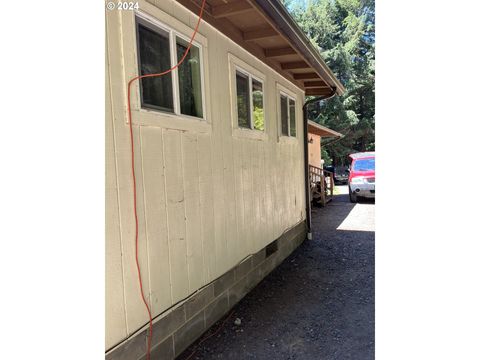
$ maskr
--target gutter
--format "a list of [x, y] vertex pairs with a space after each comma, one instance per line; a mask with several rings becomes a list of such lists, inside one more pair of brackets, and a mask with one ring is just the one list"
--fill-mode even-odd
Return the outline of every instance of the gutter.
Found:
[[305, 188], [306, 210], [307, 232], [307, 239], [312, 241], [313, 237], [312, 234], [311, 219], [310, 182], [309, 164], [308, 149], [308, 120], [307, 109], [310, 104], [331, 98], [337, 94], [337, 90], [334, 86], [331, 93], [327, 95], [317, 97], [309, 100], [305, 102], [302, 108], [303, 113], [304, 147], [304, 172]]
[[292, 41], [296, 51], [305, 56], [310, 65], [316, 70], [332, 89], [335, 89], [337, 95], [342, 95], [346, 90], [330, 69], [326, 64], [319, 53], [314, 47], [283, 5], [279, 0], [256, 0], [255, 3], [274, 21], [276, 26]]

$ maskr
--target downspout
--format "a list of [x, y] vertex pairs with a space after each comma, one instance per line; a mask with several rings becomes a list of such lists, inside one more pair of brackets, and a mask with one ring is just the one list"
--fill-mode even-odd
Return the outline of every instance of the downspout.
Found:
[[334, 86], [331, 93], [327, 95], [317, 97], [306, 101], [302, 108], [303, 112], [304, 144], [304, 172], [305, 184], [306, 206], [307, 233], [307, 239], [312, 240], [311, 216], [310, 183], [309, 165], [308, 146], [308, 121], [307, 108], [310, 104], [331, 98], [336, 95], [336, 89]]

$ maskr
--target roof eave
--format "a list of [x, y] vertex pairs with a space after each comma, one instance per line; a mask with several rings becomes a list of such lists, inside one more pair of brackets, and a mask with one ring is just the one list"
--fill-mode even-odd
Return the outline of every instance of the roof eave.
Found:
[[264, 13], [265, 13], [274, 20], [279, 29], [290, 39], [295, 50], [302, 54], [314, 69], [318, 72], [331, 88], [335, 88], [337, 95], [341, 95], [345, 93], [346, 89], [336, 77], [324, 61], [319, 53], [313, 46], [310, 41], [305, 35], [298, 25], [285, 8], [283, 4], [278, 0], [256, 0], [250, 2], [259, 5]]
[[[311, 120], [308, 120], [308, 124], [309, 132], [313, 133], [322, 137], [344, 137], [344, 135], [338, 132], [327, 127], [321, 125]], [[310, 131], [310, 129], [313, 129], [318, 130], [316, 134], [314, 131]]]

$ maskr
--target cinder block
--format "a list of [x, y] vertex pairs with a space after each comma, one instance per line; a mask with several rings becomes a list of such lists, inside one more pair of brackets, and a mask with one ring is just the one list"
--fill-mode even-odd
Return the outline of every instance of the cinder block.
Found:
[[232, 269], [219, 278], [219, 279], [215, 280], [213, 284], [214, 288], [214, 297], [218, 296], [230, 287], [231, 287], [234, 282], [234, 269]]
[[290, 241], [286, 246], [288, 247], [290, 253], [292, 253], [295, 249], [293, 242], [294, 241]]
[[228, 297], [228, 292], [225, 291], [216, 299], [206, 307], [204, 312], [205, 314], [205, 318], [206, 328], [208, 328], [214, 324], [217, 321], [227, 312], [229, 308]]
[[282, 247], [279, 250], [279, 254], [280, 262], [281, 262], [291, 254], [292, 251], [291, 242], [287, 243]]
[[245, 276], [252, 268], [252, 258], [250, 257], [241, 263], [234, 269], [234, 273], [235, 281], [237, 281]]
[[278, 252], [277, 256], [275, 260], [276, 266], [280, 265], [283, 261], [288, 255], [288, 252], [286, 251], [287, 247], [286, 245], [278, 250]]
[[[152, 347], [150, 355], [150, 359], [173, 360], [175, 356], [174, 354], [173, 335], [171, 335], [161, 343], [158, 345], [154, 347]], [[146, 359], [146, 355], [141, 358], [141, 360], [145, 360]]]
[[261, 264], [264, 260], [266, 256], [265, 248], [264, 248], [252, 256], [252, 267], [254, 268]]
[[263, 278], [266, 276], [275, 268], [276, 264], [276, 257], [274, 254], [266, 259], [265, 260], [259, 267], [259, 270], [261, 278]]
[[294, 234], [295, 228], [293, 228], [288, 231], [280, 236], [277, 241], [279, 247], [282, 247], [291, 240], [294, 236]]
[[110, 352], [106, 354], [105, 359], [108, 360], [135, 360], [139, 359], [142, 355], [146, 354], [147, 344], [146, 340], [147, 338], [147, 330], [145, 330], [123, 343], [122, 345]]
[[185, 311], [185, 306], [183, 305], [172, 311], [162, 318], [155, 322], [153, 326], [152, 339], [152, 347], [160, 343], [175, 331], [185, 324], [186, 320]]
[[175, 332], [173, 336], [174, 344], [174, 349], [175, 357], [179, 355], [194, 341], [202, 334], [205, 330], [204, 312], [202, 311], [186, 322], [184, 326], [183, 326]]
[[231, 307], [243, 298], [247, 293], [249, 289], [247, 281], [248, 277], [243, 277], [233, 286], [229, 289], [228, 290], [229, 303], [229, 307]]
[[302, 244], [306, 237], [306, 233], [305, 232], [301, 232], [293, 241], [294, 247], [295, 249]]
[[191, 297], [185, 304], [186, 318], [189, 319], [204, 308], [206, 305], [214, 299], [214, 287], [212, 283]]
[[263, 278], [261, 275], [260, 268], [258, 267], [254, 269], [246, 276], [247, 280], [247, 292], [253, 289]]

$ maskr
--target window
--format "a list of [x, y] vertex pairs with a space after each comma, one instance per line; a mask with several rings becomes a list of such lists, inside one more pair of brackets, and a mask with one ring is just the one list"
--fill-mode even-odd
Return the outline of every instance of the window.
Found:
[[235, 73], [236, 87], [237, 117], [239, 127], [264, 131], [265, 127], [265, 123], [263, 97], [263, 82], [255, 78], [248, 73], [237, 69]]
[[[169, 35], [167, 32], [161, 31], [155, 32], [139, 23], [138, 26], [138, 44], [140, 75], [155, 73], [159, 73], [167, 70], [171, 67], [170, 60]], [[172, 74], [170, 73], [161, 77], [145, 78], [141, 79], [141, 92], [142, 106], [154, 108], [165, 111], [174, 112], [173, 97]]]
[[253, 103], [254, 125], [254, 129], [263, 131], [265, 126], [264, 114], [263, 99], [263, 84], [259, 81], [252, 78], [252, 91]]
[[[140, 80], [140, 91], [141, 107], [200, 118], [204, 118], [203, 100], [202, 93], [203, 86], [201, 62], [201, 48], [193, 44], [188, 54], [180, 66], [174, 71], [159, 77], [144, 78]], [[188, 42], [181, 37], [176, 32], [158, 27], [140, 17], [136, 17], [139, 72], [141, 75], [165, 72], [182, 59], [188, 46]]]
[[296, 127], [295, 110], [295, 102], [293, 99], [289, 99], [289, 111], [290, 131], [290, 136], [296, 137]]
[[251, 128], [250, 104], [249, 85], [249, 77], [237, 71], [236, 74], [236, 79], [237, 101], [237, 105], [238, 127]]
[[288, 126], [288, 98], [285, 96], [281, 95], [281, 127], [282, 135], [288, 136], [289, 135]]
[[353, 162], [353, 170], [358, 171], [370, 171], [375, 170], [375, 158], [369, 158], [365, 159], [358, 159]]
[[[199, 117], [203, 117], [201, 85], [200, 55], [200, 51], [198, 47], [192, 46], [184, 61], [178, 69], [180, 104], [180, 109], [182, 114]], [[185, 53], [188, 46], [188, 42], [178, 37], [176, 38], [177, 58], [177, 63], [181, 60]]]
[[295, 100], [289, 96], [282, 93], [280, 95], [280, 110], [281, 132], [281, 136], [287, 136], [296, 137], [296, 113]]

